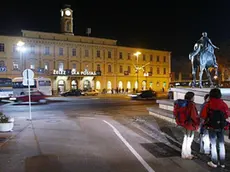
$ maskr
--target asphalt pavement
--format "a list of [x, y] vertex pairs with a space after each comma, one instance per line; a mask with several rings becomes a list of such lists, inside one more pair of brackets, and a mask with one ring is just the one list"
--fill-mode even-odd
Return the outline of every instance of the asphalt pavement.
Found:
[[[151, 100], [141, 101], [132, 101], [126, 98], [86, 97], [88, 98], [75, 98], [67, 100], [55, 101], [45, 104], [32, 105], [32, 121], [27, 121], [29, 113], [28, 105], [17, 105], [9, 104], [1, 106], [4, 113], [15, 118], [15, 126], [13, 132], [0, 134], [0, 172], [73, 172], [79, 171], [82, 172], [119, 172], [140, 172], [144, 171], [153, 172], [165, 172], [170, 170], [172, 172], [180, 172], [189, 171], [204, 172], [212, 170], [206, 164], [205, 160], [200, 159], [192, 161], [184, 160], [180, 158], [180, 147], [170, 142], [167, 135], [163, 132], [160, 124], [153, 118], [150, 119], [146, 108], [155, 105], [155, 101]], [[146, 121], [151, 121], [150, 126], [146, 128]], [[164, 123], [166, 129], [168, 124]]]

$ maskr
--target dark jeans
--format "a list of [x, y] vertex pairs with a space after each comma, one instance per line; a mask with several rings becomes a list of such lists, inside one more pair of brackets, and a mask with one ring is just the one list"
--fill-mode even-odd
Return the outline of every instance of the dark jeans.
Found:
[[[220, 165], [224, 165], [225, 159], [225, 153], [224, 136], [224, 130], [218, 131], [213, 130], [209, 130], [209, 136], [211, 144], [211, 160], [214, 164], [218, 165], [218, 158], [219, 156], [220, 164]], [[217, 146], [219, 149], [219, 151], [217, 151]]]

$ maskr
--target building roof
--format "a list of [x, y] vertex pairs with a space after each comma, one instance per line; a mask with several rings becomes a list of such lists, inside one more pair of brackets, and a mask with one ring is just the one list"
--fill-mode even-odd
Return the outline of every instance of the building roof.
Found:
[[57, 40], [62, 41], [60, 40], [67, 41], [79, 42], [80, 39], [82, 43], [82, 40], [85, 40], [85, 42], [99, 44], [111, 45], [115, 45], [117, 44], [117, 40], [103, 38], [99, 38], [87, 36], [71, 35], [69, 35], [61, 33], [56, 33], [44, 32], [38, 31], [22, 30], [22, 33], [23, 37], [30, 38], [39, 38]]

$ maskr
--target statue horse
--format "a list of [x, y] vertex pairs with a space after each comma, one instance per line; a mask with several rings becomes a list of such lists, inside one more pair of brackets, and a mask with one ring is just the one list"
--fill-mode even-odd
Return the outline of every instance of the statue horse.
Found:
[[[209, 45], [207, 50], [202, 51], [202, 49], [203, 45], [200, 43], [196, 43], [194, 47], [194, 51], [189, 54], [189, 59], [191, 60], [192, 70], [193, 81], [192, 82], [192, 87], [195, 87], [196, 83], [196, 73], [199, 66], [199, 87], [202, 88], [203, 88], [202, 81], [203, 71], [205, 70], [206, 73], [209, 81], [210, 83], [210, 87], [214, 87], [212, 80], [210, 71], [209, 70], [210, 68], [214, 68], [214, 60], [213, 62], [214, 51], [213, 47]], [[215, 77], [217, 77], [218, 73], [217, 74], [218, 69], [216, 67], [215, 70]]]

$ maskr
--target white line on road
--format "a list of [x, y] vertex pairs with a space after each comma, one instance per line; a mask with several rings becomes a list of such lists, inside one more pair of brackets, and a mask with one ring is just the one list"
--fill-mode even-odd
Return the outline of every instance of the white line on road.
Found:
[[136, 151], [125, 139], [115, 127], [111, 124], [105, 120], [102, 121], [104, 122], [110, 126], [118, 137], [122, 140], [122, 141], [129, 149], [140, 162], [145, 168], [148, 172], [155, 172], [148, 164]]

